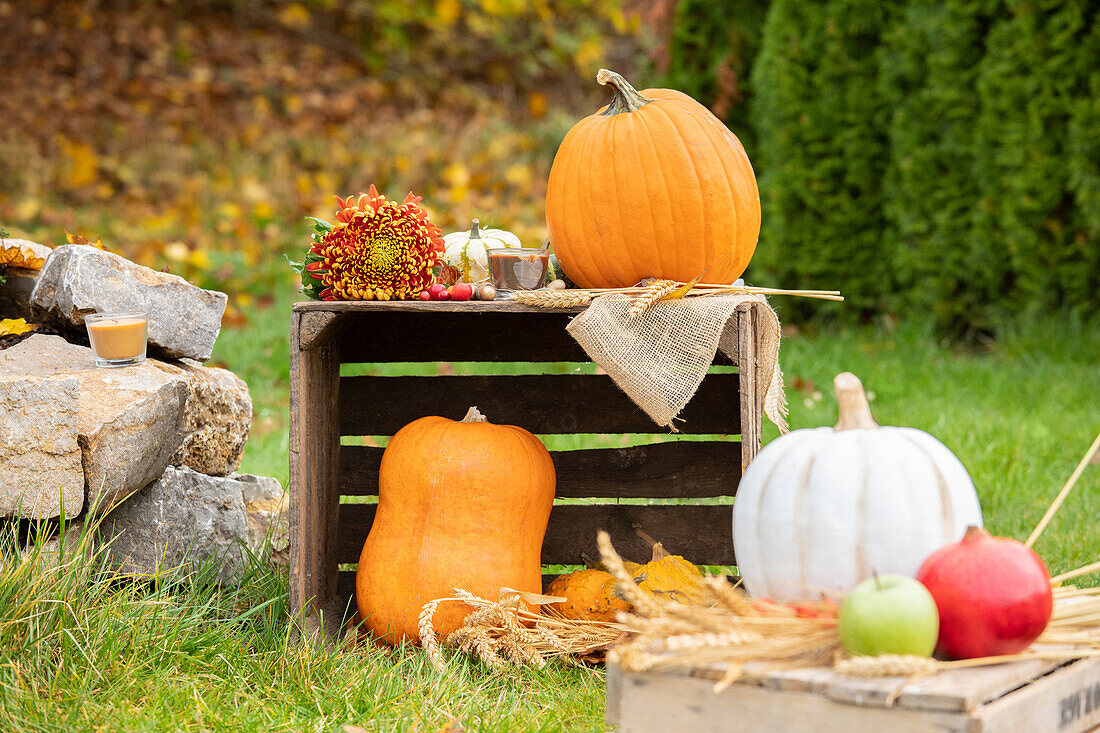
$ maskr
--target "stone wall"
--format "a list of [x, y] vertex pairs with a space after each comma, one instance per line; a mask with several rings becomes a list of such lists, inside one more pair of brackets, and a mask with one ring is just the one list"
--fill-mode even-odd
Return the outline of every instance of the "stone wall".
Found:
[[[211, 355], [227, 300], [226, 294], [201, 289], [174, 275], [155, 271], [89, 245], [65, 245], [52, 250], [32, 243], [20, 243], [45, 259], [40, 271], [23, 268], [8, 273], [11, 286], [0, 286], [0, 318], [22, 317], [62, 335], [35, 333], [0, 351], [0, 517], [46, 519], [57, 517], [95, 519], [109, 558], [125, 573], [148, 574], [215, 563], [218, 579], [229, 582], [240, 575], [249, 551], [260, 552], [265, 543], [285, 547], [285, 497], [276, 479], [236, 474], [252, 421], [252, 403], [246, 383], [230, 371], [201, 364]], [[84, 315], [112, 311], [146, 311], [149, 315], [149, 358], [140, 365], [110, 369], [96, 367], [84, 333]]]

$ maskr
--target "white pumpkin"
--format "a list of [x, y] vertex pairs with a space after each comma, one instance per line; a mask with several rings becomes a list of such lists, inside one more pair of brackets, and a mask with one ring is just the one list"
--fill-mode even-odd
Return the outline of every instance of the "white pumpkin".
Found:
[[461, 275], [461, 281], [471, 283], [487, 279], [489, 275], [486, 248], [521, 248], [521, 242], [515, 234], [501, 229], [479, 229], [479, 220], [473, 219], [471, 231], [455, 232], [444, 236], [445, 260], [449, 265], [458, 269]]
[[860, 380], [848, 372], [834, 379], [840, 415], [836, 426], [797, 430], [772, 441], [752, 461], [741, 480], [735, 499], [733, 526], [736, 561], [749, 593], [782, 601], [825, 596], [838, 598], [870, 575], [892, 573], [914, 576], [927, 556], [942, 546], [960, 540], [970, 525], [982, 526], [982, 514], [974, 486], [964, 466], [945, 445], [929, 434], [915, 428], [879, 427], [872, 417]]

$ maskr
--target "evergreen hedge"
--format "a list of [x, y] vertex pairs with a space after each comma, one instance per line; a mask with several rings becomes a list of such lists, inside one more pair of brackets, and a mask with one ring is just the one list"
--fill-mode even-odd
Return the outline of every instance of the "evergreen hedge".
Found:
[[[762, 26], [743, 0], [712, 0], [708, 14], [724, 21], [700, 37], [700, 19], [683, 8], [701, 4], [683, 0], [671, 38], [669, 72], [663, 80], [711, 105], [715, 93], [713, 69], [728, 57], [730, 46], [721, 39], [746, 39], [760, 29], [757, 55], [738, 61], [752, 73], [726, 120], [745, 142], [760, 181], [764, 224], [749, 276], [756, 283], [787, 287], [839, 287], [849, 300], [843, 307], [784, 300], [785, 317], [860, 317], [887, 311], [901, 316], [928, 312], [952, 335], [988, 333], [1023, 315], [1053, 310], [1089, 317], [1100, 310], [1100, 0], [867, 0], [771, 0]], [[743, 40], [735, 48], [742, 55], [758, 46]]]

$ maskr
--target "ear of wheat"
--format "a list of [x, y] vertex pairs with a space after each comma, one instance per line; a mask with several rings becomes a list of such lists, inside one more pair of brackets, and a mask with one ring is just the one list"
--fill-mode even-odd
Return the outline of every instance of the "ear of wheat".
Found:
[[546, 308], [565, 308], [574, 307], [588, 303], [592, 297], [587, 291], [575, 290], [535, 290], [531, 291], [514, 291], [511, 295], [511, 300], [526, 306]]
[[650, 284], [645, 291], [634, 298], [629, 309], [629, 317], [633, 318], [639, 316], [660, 300], [670, 295], [681, 287], [681, 283], [670, 280], [657, 280]]

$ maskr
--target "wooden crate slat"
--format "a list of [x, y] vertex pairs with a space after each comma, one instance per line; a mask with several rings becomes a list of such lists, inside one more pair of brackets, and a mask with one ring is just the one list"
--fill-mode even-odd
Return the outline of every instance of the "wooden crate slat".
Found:
[[972, 730], [963, 716], [941, 712], [861, 707], [835, 701], [825, 696], [808, 692], [776, 691], [753, 685], [735, 684], [716, 694], [713, 681], [670, 672], [633, 673], [608, 664], [605, 724], [621, 733], [685, 733], [699, 731], [711, 733], [842, 733], [873, 731], [884, 733], [965, 733]]
[[[427, 415], [441, 415], [459, 420], [473, 404], [494, 423], [517, 425], [538, 434], [585, 433], [666, 433], [668, 429], [657, 425], [605, 375], [540, 375], [349, 377], [340, 378], [340, 430], [342, 435], [391, 435], [411, 421]], [[735, 373], [708, 374], [675, 425], [685, 434], [739, 434], [741, 427], [738, 395], [739, 375]]]
[[[760, 678], [746, 667], [746, 676], [716, 696], [711, 686], [726, 670], [721, 665], [657, 672], [625, 672], [612, 663], [608, 665], [606, 723], [624, 733], [674, 730], [787, 731], [957, 731], [961, 733], [1083, 733], [1100, 727], [1100, 658], [1071, 661], [1023, 661], [978, 668], [945, 671], [914, 684], [897, 677], [856, 680], [823, 668], [764, 673]], [[901, 695], [893, 706], [883, 704], [885, 699], [900, 687]], [[850, 692], [837, 693], [847, 683]]]
[[397, 312], [418, 313], [433, 312], [437, 313], [454, 312], [470, 315], [492, 312], [516, 314], [543, 314], [548, 312], [574, 314], [582, 312], [588, 306], [578, 306], [566, 308], [550, 309], [522, 305], [509, 300], [481, 301], [430, 301], [426, 302], [417, 300], [399, 301], [303, 301], [292, 304], [292, 312], [328, 312], [341, 314], [358, 313]]
[[[583, 564], [586, 557], [597, 558], [596, 534], [601, 529], [608, 531], [616, 548], [624, 557], [637, 561], [648, 560], [651, 550], [650, 545], [637, 533], [639, 529], [656, 539], [665, 542], [665, 548], [669, 553], [682, 555], [694, 563], [712, 565], [734, 565], [732, 538], [732, 508], [728, 505], [655, 505], [589, 504], [585, 505], [556, 505], [551, 514], [542, 551], [542, 564]], [[336, 555], [338, 563], [356, 563], [377, 509], [375, 504], [340, 504]]]
[[1026, 731], [1030, 733], [1075, 733], [1100, 730], [1100, 660], [1094, 658], [1078, 660], [979, 709], [976, 716], [981, 722], [979, 730], [987, 733], [1001, 731]]
[[338, 362], [334, 343], [330, 341], [313, 350], [301, 351], [296, 347], [300, 313], [292, 314], [292, 332], [290, 368], [289, 511], [290, 559], [289, 568], [291, 609], [295, 613], [326, 607], [335, 592], [336, 574], [336, 549], [330, 529], [337, 523], [339, 497], [335, 490], [338, 462], [339, 436], [336, 428], [339, 394]]
[[442, 361], [473, 362], [589, 362], [588, 355], [564, 329], [573, 315], [551, 311], [521, 314], [492, 311], [472, 314], [458, 311], [408, 313], [386, 312], [354, 314], [353, 326], [370, 337], [343, 340], [340, 357], [343, 363], [376, 363]]
[[[622, 448], [609, 448], [551, 452], [557, 475], [556, 497], [561, 498], [700, 498], [734, 495], [740, 478], [741, 443], [730, 441], [716, 442], [683, 441]], [[379, 466], [384, 448], [346, 445], [340, 447], [339, 491], [344, 496], [377, 496]]]
[[[1024, 684], [1049, 673], [1058, 667], [1060, 663], [1047, 660], [1026, 660], [1018, 663], [995, 665], [964, 670], [949, 670], [922, 681], [905, 686], [897, 701], [897, 705], [917, 709], [931, 709], [953, 711], [967, 711], [987, 702], [1000, 698]], [[836, 691], [831, 691], [832, 695], [837, 696]]]

